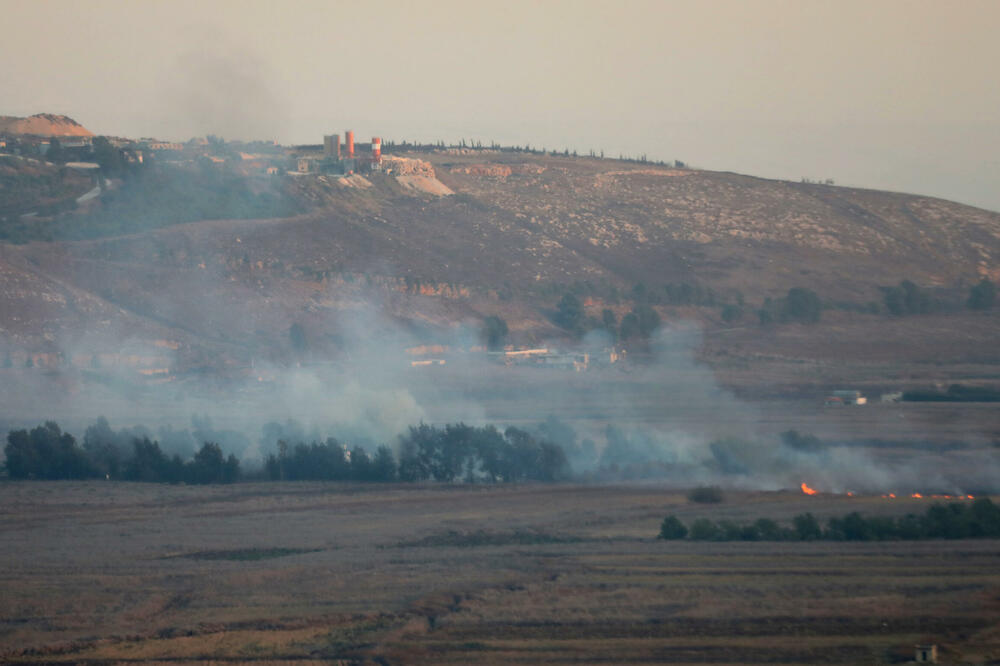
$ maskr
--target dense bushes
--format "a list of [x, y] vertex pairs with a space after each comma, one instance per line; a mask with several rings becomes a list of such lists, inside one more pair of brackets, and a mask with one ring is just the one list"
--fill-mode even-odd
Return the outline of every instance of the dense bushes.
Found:
[[334, 438], [329, 438], [323, 443], [314, 442], [310, 444], [300, 443], [290, 448], [285, 441], [278, 441], [279, 452], [268, 456], [265, 462], [267, 477], [272, 480], [344, 480], [367, 481], [393, 481], [396, 477], [396, 462], [390, 449], [386, 446], [379, 447], [372, 458], [361, 446], [350, 450]]
[[794, 516], [791, 526], [782, 527], [773, 520], [762, 518], [751, 524], [740, 524], [726, 520], [715, 522], [706, 518], [696, 519], [689, 528], [674, 515], [664, 518], [658, 538], [675, 540], [682, 539], [717, 541], [799, 541], [818, 540], [851, 541], [982, 538], [1000, 538], [1000, 508], [986, 497], [970, 503], [933, 504], [922, 516], [908, 514], [900, 518], [886, 517], [865, 517], [857, 512], [829, 519], [825, 529], [810, 512]]
[[758, 316], [761, 324], [768, 324], [776, 322], [818, 323], [822, 315], [823, 305], [818, 295], [812, 290], [800, 287], [794, 287], [789, 289], [785, 297], [775, 300], [767, 297], [758, 312]]
[[903, 392], [902, 399], [909, 402], [1000, 402], [1000, 390], [995, 388], [976, 386], [969, 386], [958, 384], [953, 384], [944, 392], [936, 390], [912, 390]]
[[966, 302], [968, 308], [975, 310], [986, 310], [993, 307], [996, 297], [996, 287], [990, 280], [983, 278], [980, 282], [970, 288], [969, 296]]
[[[238, 460], [232, 455], [225, 459], [218, 444], [206, 442], [190, 461], [186, 462], [176, 453], [171, 459], [161, 450], [159, 444], [146, 437], [133, 437], [131, 456], [127, 458], [115, 440], [116, 434], [107, 427], [107, 422], [102, 419], [88, 430], [84, 449], [78, 446], [74, 437], [68, 433], [63, 433], [56, 423], [48, 422], [31, 430], [13, 430], [8, 435], [8, 443], [5, 448], [7, 474], [13, 479], [84, 479], [100, 477], [137, 481], [205, 484], [210, 483], [229, 483], [238, 480], [240, 473]], [[105, 427], [112, 436], [102, 437]]]
[[424, 424], [409, 428], [408, 433], [400, 436], [399, 479], [406, 481], [417, 481], [431, 479], [438, 481], [450, 481], [463, 479], [469, 481], [511, 482], [531, 480], [550, 481], [568, 477], [569, 467], [564, 450], [556, 444], [536, 438], [526, 431], [513, 427], [507, 428], [502, 435], [494, 426], [474, 427], [459, 423], [441, 429]]
[[8, 434], [8, 443], [5, 448], [6, 461], [5, 465], [10, 478], [65, 479], [83, 479], [97, 476], [97, 470], [86, 454], [76, 443], [75, 438], [68, 433], [63, 433], [56, 423], [50, 421], [31, 430], [15, 430]]
[[[306, 443], [306, 434], [296, 423], [265, 425], [264, 438], [279, 450], [266, 456], [260, 477], [275, 480], [307, 480], [487, 482], [552, 481], [569, 477], [570, 469], [562, 442], [579, 454], [572, 429], [552, 418], [539, 426], [538, 435], [512, 426], [501, 433], [495, 426], [476, 427], [458, 423], [440, 428], [425, 424], [415, 426], [399, 437], [399, 461], [389, 446], [377, 446], [373, 455], [359, 444], [351, 448], [334, 438]], [[225, 456], [221, 445], [207, 440], [187, 462], [179, 453], [168, 455], [143, 427], [114, 431], [103, 417], [87, 429], [82, 448], [52, 421], [31, 430], [10, 431], [5, 449], [7, 474], [14, 479], [74, 479], [101, 478], [148, 482], [227, 483], [240, 479], [240, 463], [234, 455]], [[191, 436], [187, 431], [160, 430], [172, 448], [184, 450]], [[195, 419], [195, 435], [220, 435], [232, 442], [234, 433], [213, 430], [206, 419]]]
[[416, 482], [431, 480], [443, 482], [483, 482], [550, 481], [568, 477], [569, 467], [563, 447], [546, 440], [540, 440], [526, 431], [511, 427], [502, 433], [493, 426], [477, 427], [459, 423], [446, 425], [442, 428], [425, 424], [410, 427], [406, 434], [400, 435], [398, 465], [390, 447], [382, 445], [372, 457], [361, 446], [350, 450], [334, 438], [328, 438], [325, 443], [287, 445], [284, 441], [279, 442], [279, 452], [268, 456], [265, 462], [266, 475], [273, 480], [335, 480]]
[[894, 287], [882, 287], [885, 309], [892, 315], [900, 316], [918, 314], [925, 314], [931, 311], [934, 305], [929, 293], [909, 280], [904, 280]]

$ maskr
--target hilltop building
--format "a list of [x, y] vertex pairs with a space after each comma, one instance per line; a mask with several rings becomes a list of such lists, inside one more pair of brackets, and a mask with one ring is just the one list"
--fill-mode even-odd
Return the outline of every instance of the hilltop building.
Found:
[[298, 146], [299, 154], [296, 160], [296, 172], [303, 174], [315, 173], [347, 175], [382, 170], [382, 143], [380, 137], [373, 137], [370, 145], [366, 146], [362, 144], [356, 145], [353, 131], [347, 130], [344, 135], [343, 145], [338, 134], [324, 135], [322, 146]]

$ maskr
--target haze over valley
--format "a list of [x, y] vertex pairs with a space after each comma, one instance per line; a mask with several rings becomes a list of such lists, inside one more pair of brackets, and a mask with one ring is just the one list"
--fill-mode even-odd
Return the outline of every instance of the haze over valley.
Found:
[[559, 0], [482, 3], [175, 1], [169, 3], [0, 1], [0, 247], [0, 662], [7, 664], [475, 664], [997, 663], [1000, 659], [1000, 583], [994, 566], [1000, 537], [1000, 189], [1000, 89], [995, 84], [997, 4], [982, 0], [813, 3]]

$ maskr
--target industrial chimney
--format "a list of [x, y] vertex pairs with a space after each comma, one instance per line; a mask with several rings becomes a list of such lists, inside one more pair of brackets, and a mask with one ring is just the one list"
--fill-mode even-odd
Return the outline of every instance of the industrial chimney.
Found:
[[345, 139], [347, 154], [348, 159], [354, 159], [354, 135], [353, 131], [349, 130], [345, 132]]
[[371, 149], [372, 159], [373, 166], [378, 166], [381, 162], [381, 137], [372, 137]]

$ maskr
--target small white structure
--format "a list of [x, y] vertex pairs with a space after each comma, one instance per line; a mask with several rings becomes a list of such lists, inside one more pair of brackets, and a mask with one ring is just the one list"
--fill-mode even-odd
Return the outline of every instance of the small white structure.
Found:
[[937, 663], [937, 647], [934, 643], [929, 645], [915, 645], [915, 661], [918, 663]]

